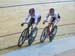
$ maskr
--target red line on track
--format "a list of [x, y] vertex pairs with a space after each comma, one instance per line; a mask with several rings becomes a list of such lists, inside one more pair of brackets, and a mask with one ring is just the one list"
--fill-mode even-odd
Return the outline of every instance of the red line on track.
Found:
[[[12, 33], [0, 36], [0, 38], [3, 37], [5, 37], [13, 35], [20, 34], [22, 32], [15, 32], [17, 33]], [[72, 23], [68, 24], [58, 25], [61, 27], [62, 26], [71, 25], [75, 25], [75, 23]], [[42, 29], [41, 27], [40, 29]]]

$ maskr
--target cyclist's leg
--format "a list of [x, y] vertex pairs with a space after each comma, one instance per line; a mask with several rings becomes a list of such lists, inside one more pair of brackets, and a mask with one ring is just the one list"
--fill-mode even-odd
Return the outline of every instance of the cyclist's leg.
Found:
[[48, 25], [48, 32], [50, 36], [50, 34], [52, 29], [54, 25], [54, 23], [52, 23], [56, 20], [55, 19], [53, 16], [50, 20], [49, 24]]
[[58, 23], [60, 19], [56, 20], [53, 22], [53, 27], [58, 25]]
[[53, 28], [51, 28], [53, 24], [54, 23], [49, 23], [48, 26], [48, 31], [47, 29], [49, 36], [51, 32], [51, 30]]
[[52, 22], [52, 29], [51, 30], [55, 27], [53, 26], [57, 26], [59, 21], [60, 20], [54, 20], [56, 21]]
[[51, 30], [55, 27], [53, 26], [57, 26], [59, 21], [59, 19], [55, 20], [57, 19], [53, 19], [52, 22], [52, 26]]

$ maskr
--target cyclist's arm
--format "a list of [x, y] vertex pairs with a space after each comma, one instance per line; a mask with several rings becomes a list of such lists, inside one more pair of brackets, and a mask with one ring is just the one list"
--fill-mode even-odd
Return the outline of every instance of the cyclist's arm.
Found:
[[49, 12], [46, 17], [45, 21], [47, 21], [49, 16], [50, 16]]
[[28, 23], [28, 20], [30, 16], [31, 15], [27, 15], [27, 16], [23, 21], [21, 25], [22, 26], [26, 23]]
[[58, 20], [60, 19], [60, 16], [58, 12], [55, 16], [57, 21]]
[[28, 14], [26, 18], [24, 19], [23, 23], [27, 23], [29, 20], [30, 15]]
[[60, 21], [60, 17], [59, 13], [55, 13], [55, 16], [54, 14], [55, 21], [53, 22], [59, 22]]

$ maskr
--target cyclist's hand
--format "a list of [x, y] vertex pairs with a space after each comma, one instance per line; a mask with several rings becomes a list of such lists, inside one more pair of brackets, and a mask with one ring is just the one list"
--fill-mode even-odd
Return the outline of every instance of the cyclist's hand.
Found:
[[24, 26], [24, 23], [22, 23], [21, 26]]

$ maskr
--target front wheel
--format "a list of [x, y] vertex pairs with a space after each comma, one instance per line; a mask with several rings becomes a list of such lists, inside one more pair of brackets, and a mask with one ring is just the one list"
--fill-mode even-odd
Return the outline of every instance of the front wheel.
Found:
[[48, 35], [47, 31], [47, 27], [43, 29], [40, 39], [40, 42], [43, 43]]
[[31, 30], [31, 32], [29, 36], [28, 45], [31, 45], [32, 43], [35, 39], [37, 35], [38, 30], [36, 26], [35, 28]]
[[18, 47], [21, 47], [27, 38], [26, 38], [28, 34], [28, 31], [29, 30], [25, 29], [24, 30], [21, 34], [18, 41]]

